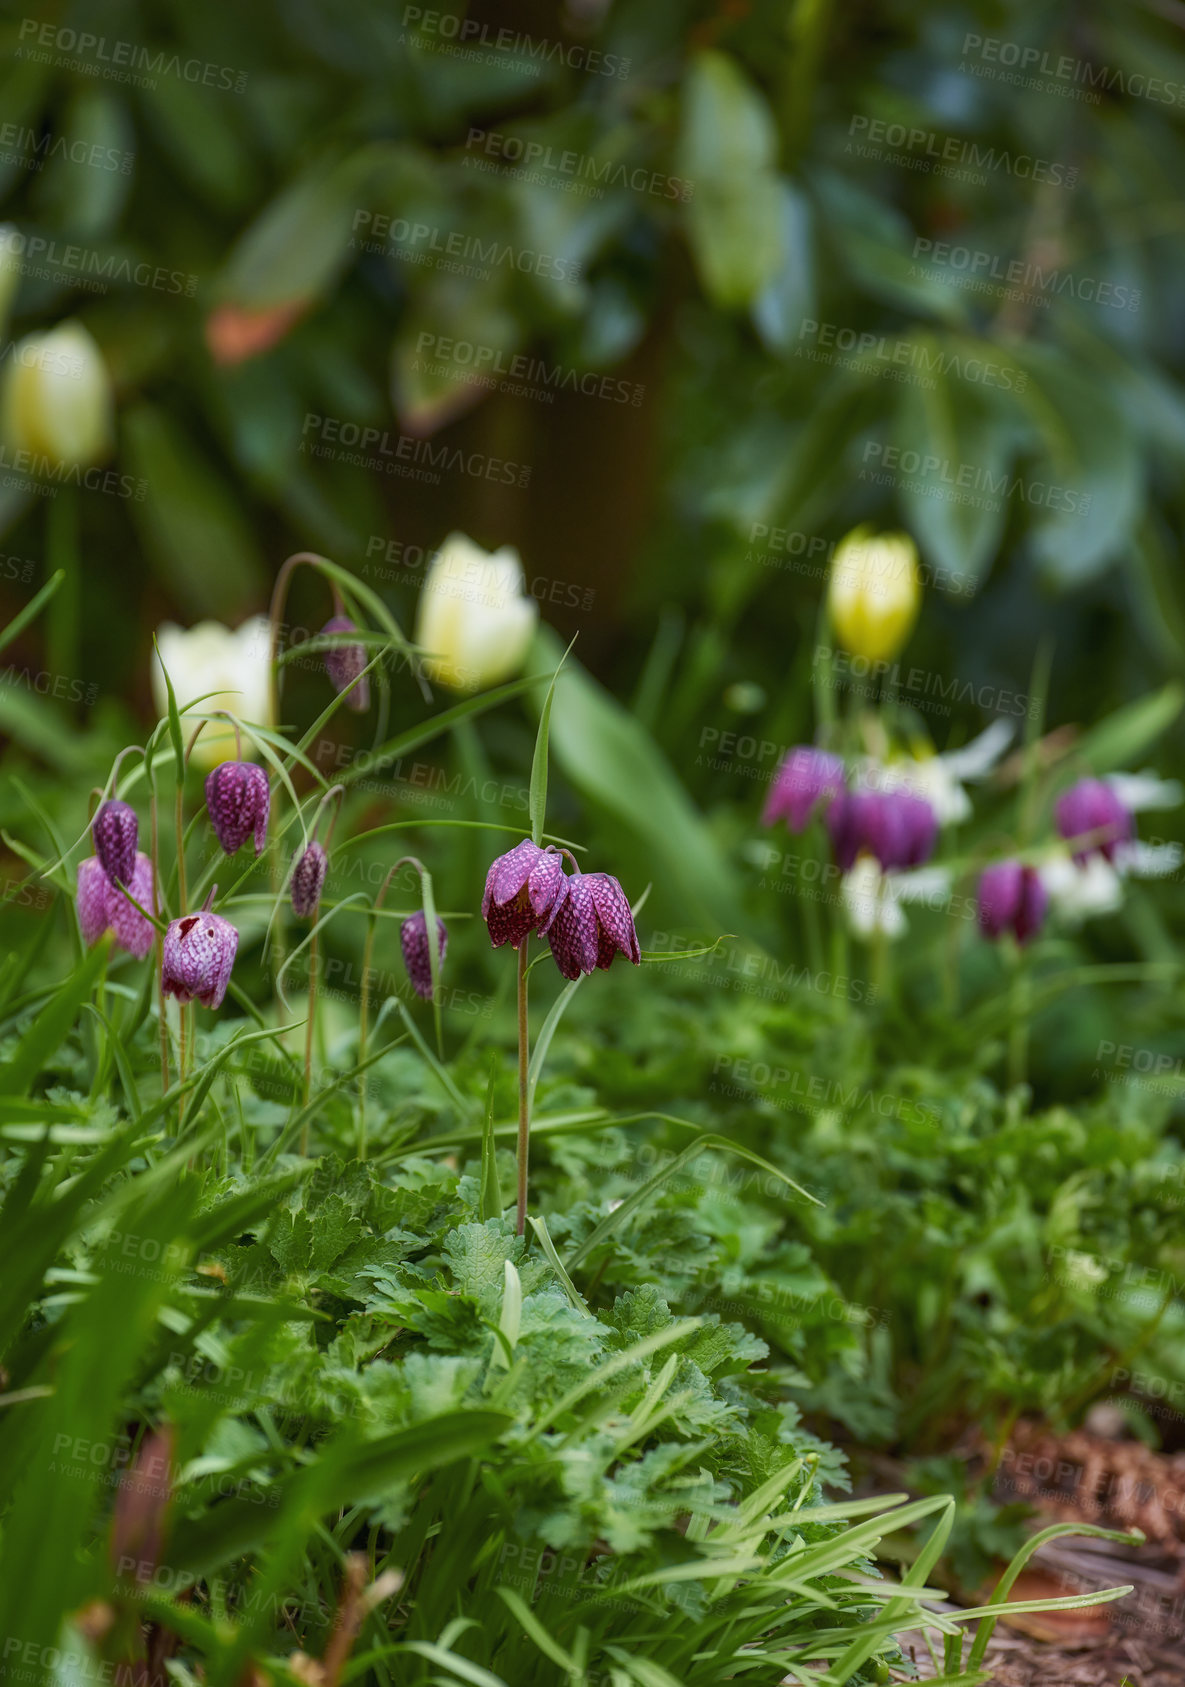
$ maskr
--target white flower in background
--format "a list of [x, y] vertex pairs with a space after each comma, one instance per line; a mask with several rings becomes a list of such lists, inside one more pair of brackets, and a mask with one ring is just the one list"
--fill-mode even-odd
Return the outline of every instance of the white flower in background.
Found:
[[416, 644], [426, 653], [425, 670], [429, 677], [456, 691], [474, 691], [490, 687], [516, 674], [523, 665], [539, 614], [538, 602], [524, 594], [524, 575], [518, 551], [506, 545], [489, 554], [462, 533], [452, 533], [445, 540], [427, 574], [420, 597], [416, 633]]
[[68, 321], [47, 333], [30, 335], [6, 351], [0, 412], [5, 440], [14, 450], [27, 452], [34, 458], [47, 458], [52, 465], [91, 465], [110, 452], [112, 432], [112, 399], [109, 374], [96, 342], [80, 322]]
[[940, 826], [960, 823], [971, 815], [972, 808], [963, 783], [981, 780], [994, 771], [1012, 741], [1015, 726], [1010, 721], [1001, 719], [994, 722], [974, 739], [959, 749], [929, 756], [909, 758], [883, 763], [870, 759], [863, 764], [858, 777], [867, 786], [882, 790], [903, 789], [925, 798], [934, 810]]
[[[256, 615], [233, 630], [211, 619], [186, 629], [170, 622], [162, 623], [156, 634], [161, 661], [152, 661], [153, 692], [160, 716], [167, 712], [167, 694], [161, 664], [167, 669], [179, 709], [201, 697], [202, 701], [192, 715], [181, 717], [187, 743], [199, 715], [225, 708], [241, 720], [271, 726], [269, 672], [270, 628], [267, 616]], [[192, 760], [207, 769], [236, 756], [235, 736], [229, 721], [209, 721], [196, 742]]]
[[949, 900], [952, 886], [950, 872], [939, 866], [929, 866], [905, 872], [883, 873], [874, 859], [866, 855], [860, 857], [850, 871], [842, 876], [841, 896], [850, 928], [854, 935], [866, 940], [878, 933], [893, 942], [908, 930], [908, 921], [901, 904], [924, 901], [933, 907], [944, 907]]

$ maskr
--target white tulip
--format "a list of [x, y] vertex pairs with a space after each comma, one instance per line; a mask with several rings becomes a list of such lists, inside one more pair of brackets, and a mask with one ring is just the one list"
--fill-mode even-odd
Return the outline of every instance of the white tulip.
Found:
[[51, 465], [90, 465], [109, 454], [112, 434], [112, 400], [109, 374], [96, 342], [80, 322], [67, 321], [46, 334], [32, 334], [7, 350], [0, 403], [5, 440], [15, 450], [48, 460]]
[[[258, 614], [233, 630], [211, 619], [186, 629], [170, 622], [163, 623], [156, 632], [160, 660], [152, 663], [152, 682], [159, 714], [167, 712], [167, 694], [161, 664], [167, 669], [179, 709], [202, 698], [192, 715], [181, 718], [187, 742], [191, 732], [186, 722], [223, 708], [243, 721], [271, 726], [269, 677], [270, 629], [267, 617]], [[206, 769], [237, 757], [234, 730], [226, 720], [209, 721], [197, 741], [191, 759]]]
[[425, 670], [429, 677], [454, 691], [474, 691], [490, 687], [516, 674], [523, 664], [538, 618], [538, 602], [524, 594], [524, 575], [518, 552], [508, 545], [488, 554], [462, 533], [448, 535], [429, 570], [420, 597], [415, 641], [425, 653]]

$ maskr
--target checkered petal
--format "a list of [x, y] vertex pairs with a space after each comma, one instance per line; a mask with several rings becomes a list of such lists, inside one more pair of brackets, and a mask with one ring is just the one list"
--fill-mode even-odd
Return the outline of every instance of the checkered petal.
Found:
[[328, 858], [322, 845], [314, 840], [307, 845], [296, 860], [291, 877], [290, 891], [293, 911], [300, 918], [312, 918], [316, 916], [328, 866]]
[[111, 884], [122, 882], [130, 886], [135, 869], [138, 837], [138, 819], [134, 810], [128, 803], [112, 799], [102, 804], [93, 819], [91, 828], [95, 851]]
[[596, 873], [584, 876], [583, 882], [589, 887], [598, 927], [596, 967], [607, 970], [616, 954], [621, 953], [635, 965], [640, 964], [640, 951], [630, 904], [619, 881], [611, 875]]
[[242, 762], [225, 762], [216, 767], [207, 777], [205, 788], [207, 807], [213, 828], [221, 846], [228, 855], [234, 855], [252, 833], [256, 856], [261, 853], [265, 843], [270, 805], [270, 791], [266, 774], [257, 764]]
[[[410, 981], [418, 996], [426, 1000], [432, 997], [432, 983], [427, 924], [423, 911], [418, 911], [402, 923], [400, 931], [400, 945]], [[443, 920], [437, 916], [438, 958], [442, 967], [447, 951], [447, 931]]]
[[494, 860], [488, 870], [482, 905], [482, 916], [487, 919], [492, 907], [503, 907], [515, 900], [525, 885], [538, 857], [543, 853], [530, 839], [524, 839], [510, 851]]
[[554, 849], [543, 850], [529, 839], [524, 839], [506, 854], [495, 859], [488, 872], [481, 910], [494, 948], [508, 942], [516, 948], [531, 931], [546, 933], [565, 885], [562, 858]]
[[119, 945], [138, 959], [142, 959], [149, 953], [155, 938], [155, 927], [140, 911], [140, 907], [153, 912], [154, 885], [151, 858], [139, 851], [135, 857], [135, 862], [128, 889], [134, 902], [129, 900], [118, 887], [111, 887], [109, 899], [110, 921]]
[[569, 981], [591, 972], [598, 963], [598, 927], [592, 887], [585, 875], [577, 874], [565, 880], [565, 892], [553, 910], [546, 933], [557, 967]]
[[109, 896], [112, 888], [99, 856], [92, 856], [79, 863], [77, 874], [76, 905], [81, 933], [85, 944], [90, 948], [110, 926]]
[[239, 941], [239, 934], [230, 922], [212, 913], [205, 912], [186, 916], [170, 923], [166, 933], [163, 948], [162, 989], [183, 1004], [196, 999], [209, 1008], [218, 1008], [224, 999]]
[[[361, 644], [337, 646], [324, 652], [325, 668], [337, 692], [341, 694], [365, 669], [368, 659], [366, 647]], [[370, 703], [370, 685], [368, 676], [354, 686], [345, 699], [346, 706], [356, 712], [366, 712]], [[346, 616], [335, 616], [320, 630], [324, 634], [338, 634], [356, 631], [356, 624]]]

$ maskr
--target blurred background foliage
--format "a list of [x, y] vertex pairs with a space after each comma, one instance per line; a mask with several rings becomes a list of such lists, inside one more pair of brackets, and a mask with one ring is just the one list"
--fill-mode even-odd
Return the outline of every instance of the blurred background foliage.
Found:
[[[9, 678], [45, 668], [81, 678], [114, 745], [149, 711], [150, 636], [161, 619], [236, 621], [265, 606], [278, 560], [299, 547], [322, 551], [364, 578], [410, 627], [425, 560], [451, 529], [518, 547], [550, 628], [537, 654], [550, 659], [570, 637], [599, 687], [573, 672], [554, 722], [556, 827], [603, 825], [628, 876], [656, 879], [655, 920], [766, 933], [774, 897], [756, 917], [743, 847], [773, 760], [718, 751], [729, 731], [775, 747], [813, 735], [812, 668], [823, 573], [834, 541], [861, 519], [913, 532], [932, 584], [906, 661], [959, 696], [914, 720], [939, 749], [966, 740], [1027, 691], [1042, 641], [1052, 649], [1047, 726], [1088, 721], [1182, 675], [1185, 615], [1178, 560], [1185, 403], [1179, 384], [1183, 51], [1179, 8], [1163, 3], [866, 4], [572, 0], [566, 11], [522, 2], [450, 12], [380, 0], [300, 0], [233, 8], [91, 0], [84, 5], [13, 6], [4, 22], [1, 109], [19, 133], [0, 159], [0, 208], [15, 255], [8, 338], [79, 317], [99, 342], [117, 389], [115, 465], [139, 491], [131, 496], [37, 488], [24, 475], [0, 475], [5, 613], [16, 614], [51, 565], [71, 570], [45, 633], [32, 626], [8, 652]], [[83, 705], [0, 687], [1, 722], [18, 746], [64, 772], [99, 771], [71, 736]], [[1182, 902], [1176, 879], [1089, 930], [1097, 951], [1162, 959]], [[476, 773], [525, 767], [531, 721], [495, 715], [447, 751]], [[469, 383], [475, 364], [503, 369], [526, 357], [535, 397]], [[130, 163], [85, 167], [24, 135], [82, 140]], [[292, 622], [315, 629], [328, 611], [303, 573], [289, 601]], [[394, 724], [427, 711], [405, 676], [395, 679]], [[440, 450], [514, 473], [422, 468]], [[296, 714], [321, 680], [296, 666], [286, 693]], [[24, 799], [4, 793], [8, 824]]]

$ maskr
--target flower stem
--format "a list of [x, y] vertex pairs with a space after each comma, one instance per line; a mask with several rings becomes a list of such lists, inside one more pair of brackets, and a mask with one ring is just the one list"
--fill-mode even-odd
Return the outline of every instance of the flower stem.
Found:
[[530, 1131], [528, 1077], [529, 1070], [527, 965], [528, 939], [525, 935], [519, 944], [518, 955], [517, 1005], [518, 1009], [518, 1073], [519, 1113], [517, 1147], [517, 1234], [521, 1236], [525, 1231], [528, 1185], [529, 1138]]
[[[305, 1052], [303, 1105], [307, 1108], [311, 1091], [311, 1076], [317, 994], [318, 950], [318, 929], [314, 926], [310, 946], [309, 975], [309, 994]], [[307, 1157], [309, 1142], [309, 1121], [307, 1117], [302, 1130], [301, 1143], [301, 1157]]]
[[[169, 1051], [166, 1000], [163, 985], [163, 934], [158, 930], [155, 943], [158, 986], [158, 1008], [160, 1044], [162, 1095], [169, 1089]], [[156, 794], [154, 785], [150, 803], [153, 888], [152, 913], [159, 918], [160, 910], [160, 869], [158, 811]]]
[[182, 916], [188, 911], [183, 802], [184, 794], [182, 782], [178, 779], [175, 798], [175, 812], [179, 911]]
[[[189, 1050], [187, 1007], [182, 1004], [179, 1009], [179, 1079], [183, 1084], [187, 1074]], [[178, 1099], [178, 1128], [179, 1134], [184, 1122], [185, 1104], [185, 1096], [183, 1092]]]
[[[404, 866], [409, 864], [423, 876], [424, 868], [418, 859], [412, 856], [403, 856], [390, 867], [377, 894], [367, 918], [367, 931], [364, 946], [360, 996], [359, 1033], [357, 1063], [360, 1070], [365, 1062], [368, 1030], [371, 965], [375, 932], [374, 916], [380, 910], [388, 888], [395, 874]], [[367, 1156], [366, 1099], [366, 1082], [362, 1081], [359, 1092], [359, 1108], [357, 1146], [358, 1158], [364, 1161]]]

